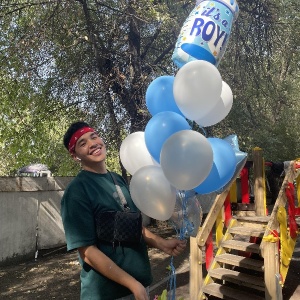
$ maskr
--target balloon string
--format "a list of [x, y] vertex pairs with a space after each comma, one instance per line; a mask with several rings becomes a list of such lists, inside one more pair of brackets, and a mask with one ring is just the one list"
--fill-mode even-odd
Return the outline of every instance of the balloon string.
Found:
[[[187, 204], [188, 198], [186, 194], [187, 193], [183, 193], [182, 202], [182, 220], [179, 232], [179, 239], [182, 240], [184, 239], [192, 233], [194, 229], [194, 225], [189, 221], [188, 217], [187, 208]], [[179, 219], [179, 216], [178, 217]]]
[[169, 285], [168, 300], [176, 300], [176, 271], [173, 262], [173, 256], [171, 257], [170, 268], [170, 274]]
[[200, 127], [203, 132], [203, 134], [206, 138], [207, 137], [207, 133], [205, 129], [203, 128], [205, 127]]

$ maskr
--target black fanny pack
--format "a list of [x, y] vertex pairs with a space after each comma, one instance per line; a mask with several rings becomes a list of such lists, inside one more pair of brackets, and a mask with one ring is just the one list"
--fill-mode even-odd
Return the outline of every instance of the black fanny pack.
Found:
[[101, 212], [96, 215], [95, 218], [97, 237], [100, 242], [112, 243], [113, 246], [117, 245], [132, 245], [137, 244], [141, 241], [142, 233], [142, 217], [140, 212], [122, 211], [104, 211], [106, 212]]

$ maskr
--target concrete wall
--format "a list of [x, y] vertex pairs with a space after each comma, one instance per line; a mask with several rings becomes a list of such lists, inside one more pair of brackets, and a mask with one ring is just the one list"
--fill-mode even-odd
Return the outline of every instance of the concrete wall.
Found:
[[[60, 200], [67, 185], [74, 177], [6, 177], [0, 179], [0, 265], [7, 265], [14, 262], [34, 258], [38, 250], [45, 249], [50, 249], [65, 245], [65, 240], [64, 231], [60, 214]], [[148, 225], [151, 219], [143, 214], [143, 224]]]
[[36, 251], [42, 249], [49, 249], [61, 246], [65, 244], [64, 232], [60, 215], [60, 201], [65, 188], [73, 177], [14, 177], [12, 178], [0, 178], [0, 265], [4, 265], [27, 258], [34, 258]]

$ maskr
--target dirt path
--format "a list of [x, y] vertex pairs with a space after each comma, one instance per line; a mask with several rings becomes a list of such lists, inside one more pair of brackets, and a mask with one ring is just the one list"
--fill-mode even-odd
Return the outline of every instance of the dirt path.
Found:
[[[41, 299], [74, 300], [79, 300], [80, 289], [79, 274], [80, 268], [75, 251], [67, 253], [64, 247], [51, 252], [40, 253], [37, 260], [6, 267], [0, 268], [0, 299], [27, 300]], [[164, 289], [168, 287], [168, 281], [170, 257], [155, 249], [150, 249], [149, 252], [154, 280], [150, 290], [151, 300], [153, 300], [156, 295], [160, 295]], [[283, 291], [283, 300], [295, 300], [300, 299], [300, 241], [298, 241]], [[187, 245], [186, 251], [178, 257], [174, 258], [174, 265], [177, 271], [176, 282], [176, 299], [182, 297], [186, 300], [189, 299], [189, 245]], [[154, 232], [164, 237], [169, 237], [174, 236], [174, 230], [164, 224], [159, 224], [159, 226], [149, 228]]]
[[[76, 251], [66, 252], [66, 247], [46, 252], [41, 250], [36, 261], [30, 261], [12, 266], [2, 267], [0, 270], [0, 299], [27, 300], [40, 299], [79, 300], [80, 288], [79, 274], [80, 270]], [[170, 263], [170, 257], [161, 252], [156, 249], [150, 249], [149, 252], [154, 280], [150, 291], [151, 299], [162, 293], [163, 289], [167, 288], [169, 271], [167, 268]], [[176, 278], [176, 285], [180, 290], [184, 289], [184, 293], [188, 292], [188, 285], [189, 277], [188, 262], [189, 244], [186, 251], [178, 257], [174, 258], [174, 265], [178, 274]], [[149, 228], [151, 231], [165, 237], [169, 237], [174, 236], [175, 231], [162, 222], [157, 226]]]

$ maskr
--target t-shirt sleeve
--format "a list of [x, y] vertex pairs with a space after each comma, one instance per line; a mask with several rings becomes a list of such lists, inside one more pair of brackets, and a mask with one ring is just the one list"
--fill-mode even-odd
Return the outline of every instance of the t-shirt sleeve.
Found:
[[76, 248], [81, 247], [92, 245], [96, 243], [96, 232], [95, 227], [94, 216], [92, 206], [89, 200], [85, 196], [79, 188], [76, 188], [73, 184], [73, 186], [66, 189], [61, 202], [61, 212], [62, 220], [64, 228], [68, 251]]

